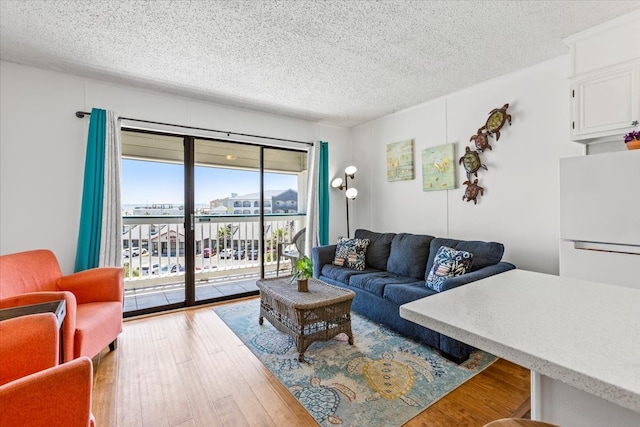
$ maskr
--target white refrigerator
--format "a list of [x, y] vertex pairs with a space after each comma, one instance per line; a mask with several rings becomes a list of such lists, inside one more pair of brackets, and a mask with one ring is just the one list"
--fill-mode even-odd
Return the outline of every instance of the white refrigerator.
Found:
[[560, 275], [633, 288], [640, 290], [640, 149], [560, 159]]

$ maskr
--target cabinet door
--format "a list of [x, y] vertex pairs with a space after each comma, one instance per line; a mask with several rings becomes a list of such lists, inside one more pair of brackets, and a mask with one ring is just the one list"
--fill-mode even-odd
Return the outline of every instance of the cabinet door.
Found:
[[621, 66], [612, 67], [573, 78], [571, 86], [572, 94], [572, 140], [579, 140], [611, 136], [624, 134], [635, 127], [632, 122], [640, 119], [640, 61], [635, 61]]

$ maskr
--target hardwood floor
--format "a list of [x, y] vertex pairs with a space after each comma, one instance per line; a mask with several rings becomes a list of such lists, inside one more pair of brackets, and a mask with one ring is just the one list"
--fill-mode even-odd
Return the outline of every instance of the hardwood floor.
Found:
[[[289, 392], [214, 313], [211, 306], [207, 306], [124, 322], [124, 331], [118, 341], [118, 347], [113, 353], [106, 349], [94, 358], [94, 389], [92, 409], [98, 426], [147, 427], [176, 426], [264, 426], [293, 427], [318, 425]], [[527, 412], [530, 378], [528, 370], [503, 360], [499, 360], [488, 368], [437, 402], [407, 423], [406, 427], [481, 426], [493, 420]]]

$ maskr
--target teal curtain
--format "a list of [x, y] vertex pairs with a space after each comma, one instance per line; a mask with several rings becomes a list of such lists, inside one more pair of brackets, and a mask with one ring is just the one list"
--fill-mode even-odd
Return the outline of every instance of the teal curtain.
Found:
[[328, 142], [320, 141], [319, 160], [318, 183], [318, 211], [319, 218], [318, 233], [319, 245], [325, 245], [329, 244], [329, 216], [330, 212], [329, 207], [329, 161]]
[[102, 221], [103, 209], [104, 181], [104, 171], [106, 139], [106, 111], [94, 108], [91, 112], [87, 142], [80, 224], [75, 265], [76, 272], [99, 266]]

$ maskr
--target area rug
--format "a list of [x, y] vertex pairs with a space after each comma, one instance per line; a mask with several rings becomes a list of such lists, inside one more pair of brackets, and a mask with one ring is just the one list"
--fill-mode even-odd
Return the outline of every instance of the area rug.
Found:
[[305, 353], [305, 361], [300, 363], [293, 339], [276, 330], [266, 319], [261, 327], [258, 323], [259, 303], [257, 299], [218, 307], [213, 309], [269, 370], [281, 381], [321, 426], [384, 427], [400, 426], [495, 361], [496, 357], [485, 352], [475, 351], [465, 363], [458, 365], [443, 358], [436, 351], [402, 336], [357, 314], [352, 312], [352, 328], [355, 340], [354, 345], [349, 345], [347, 335], [341, 334], [329, 341], [312, 343]]

